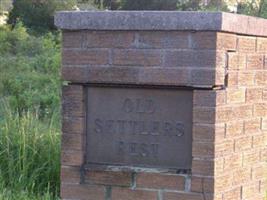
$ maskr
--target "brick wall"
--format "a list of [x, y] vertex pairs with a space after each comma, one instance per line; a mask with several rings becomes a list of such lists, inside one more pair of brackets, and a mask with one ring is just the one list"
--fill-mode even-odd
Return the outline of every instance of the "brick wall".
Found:
[[266, 131], [264, 127], [264, 122], [267, 115], [267, 104], [264, 94], [267, 88], [267, 81], [265, 61], [265, 56], [267, 48], [267, 38], [238, 35], [235, 35], [235, 39], [236, 48], [232, 51], [226, 52], [228, 58], [227, 67], [228, 78], [226, 82], [226, 87], [222, 94], [225, 96], [225, 102], [221, 105], [217, 107], [216, 123], [223, 123], [225, 126], [225, 137], [221, 142], [225, 145], [231, 145], [229, 153], [218, 155], [223, 161], [223, 177], [228, 177], [228, 182], [227, 187], [222, 188], [224, 199], [264, 199], [266, 187], [265, 182], [265, 176], [266, 167], [265, 163], [266, 157]]
[[[67, 31], [63, 33], [63, 68], [62, 70], [63, 78], [72, 82], [87, 83], [88, 81], [93, 82], [104, 82], [138, 84], [172, 85], [206, 87], [223, 84], [224, 80], [224, 67], [225, 57], [224, 52], [216, 52], [216, 32], [198, 32], [194, 33], [177, 31], [137, 31], [83, 31], [79, 32]], [[159, 77], [155, 80], [155, 76]]]
[[[224, 70], [223, 65], [225, 61], [224, 52], [217, 52], [215, 42], [217, 37], [215, 32], [167, 32], [161, 31], [157, 32], [145, 31], [134, 32], [120, 31], [88, 31], [74, 32], [63, 32], [63, 63], [62, 72], [64, 80], [73, 81], [75, 85], [70, 84], [63, 88], [63, 130], [62, 141], [61, 198], [66, 199], [120, 200], [141, 199], [148, 200], [153, 199], [157, 200], [170, 199], [204, 199], [202, 188], [202, 175], [212, 176], [211, 162], [201, 161], [202, 153], [198, 141], [205, 141], [199, 133], [194, 134], [196, 141], [193, 150], [194, 158], [192, 171], [193, 177], [190, 172], [185, 174], [169, 173], [160, 173], [155, 170], [146, 169], [142, 172], [121, 172], [92, 170], [83, 168], [84, 160], [85, 122], [83, 84], [106, 73], [109, 68], [117, 68], [118, 72], [110, 71], [116, 76], [116, 80], [133, 83], [140, 83], [140, 76], [134, 77], [135, 71], [143, 68], [143, 72], [149, 76], [153, 69], [158, 77], [157, 84], [173, 84], [175, 79], [175, 84], [188, 85], [199, 87], [208, 87], [223, 84], [224, 80]], [[196, 106], [215, 105], [215, 95], [210, 95], [211, 99], [198, 100], [203, 92], [195, 90]], [[213, 125], [201, 124], [195, 126], [205, 126], [195, 131], [201, 131], [205, 134], [213, 134]], [[207, 192], [212, 193], [213, 178], [205, 178], [205, 185]], [[144, 73], [144, 84], [150, 84], [149, 79]], [[104, 69], [96, 74], [95, 69]], [[109, 74], [102, 78], [107, 81]], [[214, 123], [213, 116], [209, 120]], [[219, 44], [228, 47], [229, 44]], [[207, 140], [213, 140], [207, 135]], [[213, 75], [218, 71], [218, 76]], [[156, 78], [152, 77], [154, 82]]]
[[[266, 145], [267, 115], [267, 82], [265, 56], [267, 49], [267, 38], [215, 31], [137, 31], [133, 30], [123, 31], [102, 31], [78, 30], [74, 31], [64, 30], [63, 35], [63, 48], [62, 75], [64, 80], [69, 81], [68, 85], [63, 87], [63, 112], [61, 171], [61, 196], [63, 200], [77, 199], [82, 200], [264, 200], [265, 188], [265, 163], [267, 151]], [[191, 171], [162, 171], [147, 168], [129, 171], [125, 171], [118, 167], [99, 170], [85, 167], [86, 128], [85, 97], [85, 86], [90, 83], [178, 86], [193, 89], [193, 95], [192, 166]]]

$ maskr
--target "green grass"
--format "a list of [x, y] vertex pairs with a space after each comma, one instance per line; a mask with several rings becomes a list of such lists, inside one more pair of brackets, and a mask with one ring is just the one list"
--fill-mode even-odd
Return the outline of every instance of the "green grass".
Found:
[[59, 200], [59, 198], [57, 198], [53, 197], [50, 193], [46, 193], [42, 195], [34, 194], [30, 193], [26, 191], [16, 191], [3, 189], [0, 194], [0, 200]]
[[12, 111], [5, 100], [0, 100], [0, 112], [3, 116], [0, 116], [0, 199], [20, 200], [33, 199], [45, 199], [43, 200], [57, 199], [59, 191], [59, 178], [60, 166], [59, 162], [60, 152], [60, 135], [58, 118], [53, 116], [49, 119], [40, 119], [39, 116], [38, 111], [32, 112], [25, 112], [21, 114]]
[[59, 74], [60, 64], [60, 34], [56, 35], [49, 33], [43, 36], [31, 36], [21, 22], [13, 28], [7, 25], [0, 27], [0, 200], [54, 200], [58, 199], [59, 193], [59, 172], [60, 166], [59, 162], [60, 152], [60, 92], [61, 82]]

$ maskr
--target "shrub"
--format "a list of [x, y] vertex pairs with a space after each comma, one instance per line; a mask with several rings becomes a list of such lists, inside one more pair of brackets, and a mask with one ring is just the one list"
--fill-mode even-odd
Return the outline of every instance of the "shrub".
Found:
[[60, 58], [60, 48], [58, 35], [47, 34], [41, 37], [37, 37], [29, 35], [22, 23], [17, 23], [13, 30], [8, 26], [0, 26], [0, 33], [0, 122], [0, 200], [16, 200], [38, 199], [48, 200], [57, 199], [59, 188], [59, 172], [60, 166], [59, 161], [60, 153], [60, 119], [59, 115], [60, 105], [60, 93], [61, 81], [59, 76]]
[[12, 31], [8, 26], [0, 28], [0, 72], [5, 75], [0, 79], [0, 94], [4, 95], [8, 100], [12, 110], [15, 110], [19, 112], [39, 110], [39, 114], [44, 117], [45, 116], [49, 117], [55, 110], [59, 110], [60, 104], [59, 105], [60, 97], [60, 87], [61, 83], [59, 75], [60, 63], [60, 45], [59, 47], [57, 36], [50, 34], [40, 37], [30, 36], [20, 22], [18, 23]]
[[22, 21], [25, 25], [26, 27], [30, 28], [31, 31], [35, 33], [42, 34], [52, 30], [56, 29], [54, 25], [54, 14], [56, 11], [63, 10], [68, 10], [73, 9], [76, 4], [76, 0], [17, 0], [13, 2], [13, 7], [9, 15], [8, 23], [13, 25], [14, 26], [16, 25], [18, 21]]
[[262, 0], [258, 1], [252, 0], [253, 1], [243, 2], [239, 3], [238, 6], [238, 12], [244, 14], [254, 16], [265, 18], [267, 18], [267, 0]]

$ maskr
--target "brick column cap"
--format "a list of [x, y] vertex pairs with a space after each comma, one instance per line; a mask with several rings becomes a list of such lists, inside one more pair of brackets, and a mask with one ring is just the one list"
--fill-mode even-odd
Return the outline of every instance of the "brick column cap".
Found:
[[258, 36], [267, 36], [267, 20], [265, 19], [243, 15], [220, 12], [201, 12], [179, 11], [62, 11], [55, 14], [55, 24], [58, 28], [68, 30], [161, 30], [166, 31], [170, 30], [189, 31], [219, 31]]

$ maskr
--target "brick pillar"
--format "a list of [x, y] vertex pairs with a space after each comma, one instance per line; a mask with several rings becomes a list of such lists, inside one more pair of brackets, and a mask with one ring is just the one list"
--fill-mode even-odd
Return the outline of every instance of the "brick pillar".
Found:
[[[98, 200], [264, 200], [265, 190], [265, 174], [267, 120], [267, 71], [265, 54], [267, 53], [267, 20], [225, 13], [187, 12], [146, 12], [61, 12], [56, 15], [56, 25], [63, 30], [62, 65], [62, 78], [70, 83], [63, 87], [62, 136], [61, 181], [61, 199]], [[190, 154], [190, 166], [183, 169], [163, 167], [141, 167], [143, 162], [130, 166], [119, 166], [107, 163], [103, 167], [88, 165], [88, 144], [88, 119], [93, 115], [86, 111], [91, 98], [86, 88], [95, 85], [102, 87], [142, 88], [173, 89], [178, 92], [186, 90], [192, 92], [191, 112], [192, 116], [188, 123], [192, 123], [192, 128], [188, 133], [192, 138], [192, 149], [184, 153]]]

